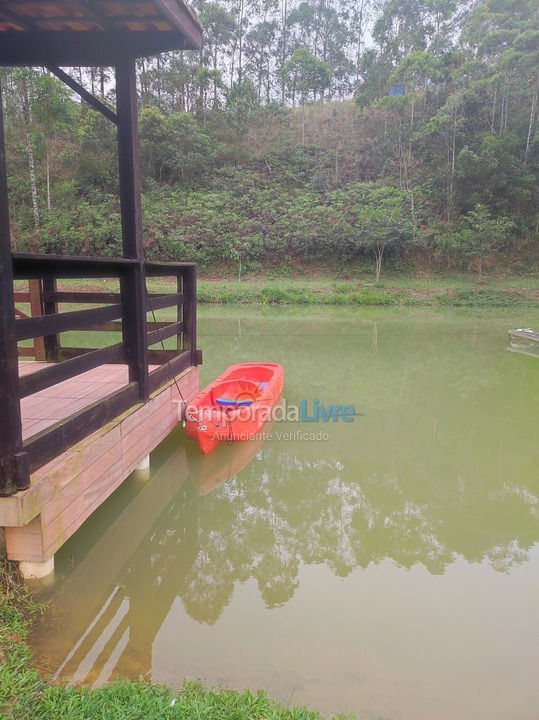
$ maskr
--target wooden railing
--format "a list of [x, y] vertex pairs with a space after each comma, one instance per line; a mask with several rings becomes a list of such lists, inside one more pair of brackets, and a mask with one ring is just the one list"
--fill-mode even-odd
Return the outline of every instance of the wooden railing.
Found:
[[[24, 441], [24, 450], [28, 455], [31, 472], [139, 402], [147, 400], [149, 395], [189, 367], [202, 362], [196, 339], [196, 266], [192, 264], [142, 263], [145, 277], [174, 278], [176, 292], [157, 294], [147, 293], [140, 312], [130, 295], [131, 281], [141, 267], [138, 260], [13, 254], [14, 280], [28, 280], [35, 285], [28, 293], [16, 293], [16, 301], [32, 303], [32, 317], [17, 310], [16, 327], [17, 341], [40, 341], [31, 348], [23, 348], [21, 355], [45, 360], [48, 365], [19, 379], [19, 395], [21, 399], [105, 364], [124, 363], [129, 367], [129, 382], [124, 387]], [[99, 348], [62, 346], [59, 334], [72, 331], [121, 333], [122, 341]], [[119, 280], [120, 292], [85, 292], [58, 290], [57, 281], [65, 279], [87, 279], [103, 278]], [[175, 320], [170, 322], [148, 322], [147, 313], [176, 307]], [[85, 304], [98, 306], [79, 310], [59, 311], [59, 305], [66, 304]], [[149, 349], [154, 345], [163, 343], [176, 337], [175, 349]], [[150, 372], [149, 365], [159, 366]]]

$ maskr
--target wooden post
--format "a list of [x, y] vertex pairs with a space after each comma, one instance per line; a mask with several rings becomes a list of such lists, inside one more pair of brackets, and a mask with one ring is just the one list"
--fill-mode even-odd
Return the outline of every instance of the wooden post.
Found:
[[196, 266], [194, 266], [185, 270], [183, 286], [184, 292], [184, 315], [183, 319], [184, 325], [184, 339], [185, 349], [189, 349], [191, 353], [191, 365], [195, 365], [199, 364], [197, 360], [197, 304], [196, 289], [197, 285]]
[[123, 251], [124, 257], [134, 259], [138, 261], [121, 280], [121, 294], [124, 311], [123, 316], [123, 338], [126, 345], [130, 382], [136, 381], [139, 386], [139, 395], [141, 400], [147, 400], [149, 393], [147, 335], [147, 300], [145, 279], [142, 219], [136, 82], [135, 63], [133, 59], [126, 59], [116, 66], [116, 77], [119, 174], [122, 223]]
[[[184, 331], [182, 327], [182, 331], [177, 335], [176, 342], [176, 347], [178, 354], [183, 350], [183, 333]], [[176, 318], [177, 322], [183, 322], [184, 314], [184, 307], [183, 303], [177, 305]], [[176, 290], [178, 294], [183, 294], [183, 274], [178, 274], [176, 281]]]
[[0, 409], [0, 495], [9, 495], [30, 485], [27, 453], [23, 453], [22, 434], [22, 427], [19, 397], [18, 359], [15, 313], [12, 258], [10, 231], [3, 120], [2, 90], [0, 86]]
[[[56, 334], [43, 337], [45, 358], [47, 362], [58, 362], [59, 336]], [[42, 291], [48, 294], [56, 293], [57, 289], [57, 282], [55, 278], [47, 277], [42, 279]], [[44, 315], [58, 314], [58, 303], [53, 300], [47, 300], [42, 303]], [[37, 345], [36, 348], [36, 360], [38, 359], [37, 354]]]
[[[28, 281], [30, 296], [30, 305], [31, 311], [29, 316], [33, 317], [43, 316], [42, 287], [41, 280], [37, 279], [32, 279]], [[45, 338], [39, 337], [34, 339], [34, 356], [36, 361], [45, 361], [46, 359]]]

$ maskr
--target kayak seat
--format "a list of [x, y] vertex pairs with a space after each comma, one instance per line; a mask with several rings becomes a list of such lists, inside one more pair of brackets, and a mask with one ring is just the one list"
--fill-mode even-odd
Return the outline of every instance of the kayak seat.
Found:
[[216, 401], [217, 404], [223, 406], [239, 407], [251, 405], [254, 401], [250, 399], [246, 400], [235, 400], [227, 398], [218, 398]]

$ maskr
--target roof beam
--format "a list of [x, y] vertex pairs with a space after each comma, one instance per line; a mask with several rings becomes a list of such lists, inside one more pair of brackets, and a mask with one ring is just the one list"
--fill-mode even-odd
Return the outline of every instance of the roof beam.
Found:
[[35, 25], [31, 18], [22, 18], [8, 9], [0, 6], [0, 20], [2, 20], [18, 27], [22, 30], [35, 30]]
[[195, 49], [199, 49], [201, 41], [201, 27], [195, 20], [192, 14], [183, 3], [178, 2], [178, 0], [153, 0], [154, 5], [171, 23], [175, 27], [182, 32]]
[[148, 56], [171, 50], [192, 49], [198, 47], [183, 36], [181, 32], [152, 30], [142, 31], [117, 30], [109, 31], [30, 31], [22, 32], [15, 30], [0, 32], [0, 66], [40, 66], [49, 65], [62, 67], [95, 66], [114, 66], [121, 58]]
[[100, 26], [102, 30], [109, 30], [115, 25], [112, 23], [100, 13], [93, 8], [88, 1], [78, 0], [70, 0], [70, 4], [85, 14], [86, 18], [91, 20]]
[[99, 112], [116, 125], [118, 125], [118, 117], [110, 108], [99, 100], [71, 77], [57, 66], [52, 66], [47, 66], [48, 70], [69, 87], [91, 106], [95, 110]]
[[[162, 23], [167, 22], [166, 18], [157, 15], [149, 16], [124, 15], [113, 18], [115, 22], [128, 23], [140, 22], [147, 23]], [[90, 17], [58, 16], [47, 18], [41, 16], [38, 20], [41, 26], [45, 23], [63, 23], [86, 22], [90, 21]], [[98, 20], [93, 20], [91, 21], [97, 24]], [[1, 9], [0, 11], [0, 20], [1, 18]]]

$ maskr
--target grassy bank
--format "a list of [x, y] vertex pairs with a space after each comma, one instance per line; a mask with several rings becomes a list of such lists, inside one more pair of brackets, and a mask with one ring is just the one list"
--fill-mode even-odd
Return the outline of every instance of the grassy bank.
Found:
[[319, 277], [298, 279], [249, 278], [241, 281], [210, 279], [200, 278], [198, 296], [201, 303], [266, 304], [343, 305], [347, 306], [362, 305], [389, 306], [394, 305], [476, 307], [529, 306], [539, 306], [539, 284], [536, 277], [483, 278], [479, 281], [476, 277], [464, 276], [441, 276], [417, 278], [397, 276], [386, 279], [378, 283]]
[[198, 683], [190, 683], [179, 692], [145, 682], [126, 681], [95, 690], [81, 687], [55, 684], [43, 677], [32, 665], [32, 654], [27, 643], [32, 624], [45, 609], [34, 603], [19, 579], [13, 567], [0, 560], [0, 717], [12, 720], [95, 720], [99, 718], [106, 720], [185, 720], [193, 718], [203, 720], [322, 720], [318, 713], [304, 709], [290, 709], [272, 700], [264, 693], [239, 692], [228, 690], [216, 691], [207, 689]]
[[[379, 306], [474, 307], [507, 307], [516, 306], [539, 307], [539, 278], [533, 275], [496, 277], [492, 276], [444, 275], [420, 276], [397, 275], [385, 278], [377, 284], [368, 279], [347, 280], [329, 276], [317, 276], [290, 279], [265, 277], [247, 277], [241, 280], [199, 276], [198, 287], [199, 303], [218, 304], [304, 305], [360, 306], [365, 305]], [[90, 291], [113, 291], [118, 289], [112, 281], [61, 281], [59, 285], [60, 289], [84, 289]], [[148, 283], [151, 292], [173, 292], [172, 281], [151, 279]], [[18, 283], [19, 289], [23, 289], [23, 284]]]

